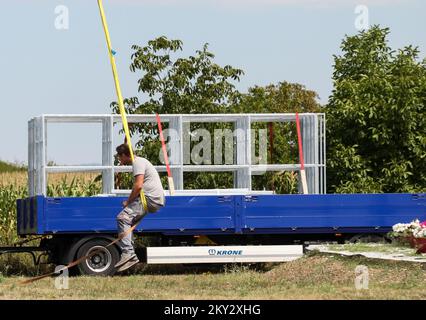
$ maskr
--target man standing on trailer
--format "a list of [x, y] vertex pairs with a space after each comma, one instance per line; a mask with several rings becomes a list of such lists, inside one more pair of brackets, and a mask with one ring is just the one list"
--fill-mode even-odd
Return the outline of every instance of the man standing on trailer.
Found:
[[[135, 178], [133, 188], [128, 199], [122, 203], [124, 208], [117, 217], [118, 230], [120, 234], [124, 233], [141, 220], [149, 213], [153, 213], [157, 211], [165, 205], [165, 199], [163, 187], [158, 173], [150, 161], [144, 158], [135, 156], [134, 161], [132, 161], [129, 146], [125, 143], [116, 148], [117, 155], [121, 165], [132, 165], [133, 169], [133, 174]], [[129, 232], [118, 243], [122, 252], [120, 261], [115, 266], [118, 272], [125, 271], [139, 262], [134, 249], [133, 233]], [[140, 199], [140, 194], [143, 189], [148, 209], [146, 213]]]

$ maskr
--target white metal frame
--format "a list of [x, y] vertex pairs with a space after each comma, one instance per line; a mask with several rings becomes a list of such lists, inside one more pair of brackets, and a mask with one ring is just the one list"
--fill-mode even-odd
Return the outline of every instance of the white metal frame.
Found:
[[[279, 164], [255, 165], [251, 163], [251, 124], [261, 122], [290, 122], [295, 121], [295, 114], [180, 114], [176, 115], [166, 114], [161, 116], [162, 122], [169, 122], [169, 128], [178, 131], [178, 138], [170, 142], [170, 164], [177, 194], [208, 194], [209, 190], [183, 190], [184, 182], [184, 172], [234, 172], [234, 189], [224, 190], [211, 190], [212, 194], [220, 193], [231, 194], [252, 193], [252, 175], [268, 171], [300, 171], [300, 164]], [[102, 172], [103, 189], [103, 195], [118, 195], [130, 192], [126, 190], [115, 190], [114, 185], [114, 174], [118, 172], [131, 172], [131, 167], [115, 166], [114, 161], [115, 146], [113, 133], [114, 124], [121, 124], [121, 117], [117, 115], [41, 115], [30, 120], [28, 126], [29, 134], [28, 139], [28, 160], [29, 192], [30, 196], [41, 195], [46, 195], [48, 173], [69, 172]], [[49, 123], [102, 123], [102, 166], [47, 166], [47, 128]], [[234, 123], [236, 131], [236, 164], [230, 165], [187, 165], [183, 163], [183, 124], [194, 123]], [[326, 194], [326, 161], [325, 114], [303, 113], [300, 116], [302, 134], [303, 148], [309, 193], [314, 194]], [[128, 115], [128, 123], [156, 123], [155, 115]], [[158, 172], [166, 172], [166, 166], [156, 166]], [[298, 190], [301, 191], [301, 183]]]

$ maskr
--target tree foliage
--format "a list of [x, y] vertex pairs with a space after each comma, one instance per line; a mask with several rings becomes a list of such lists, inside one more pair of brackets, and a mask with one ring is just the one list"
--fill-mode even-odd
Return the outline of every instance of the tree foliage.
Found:
[[[142, 75], [138, 82], [138, 92], [143, 95], [143, 103], [136, 97], [125, 99], [125, 107], [128, 113], [133, 114], [141, 113], [150, 114], [155, 112], [169, 114], [184, 113], [255, 113], [316, 112], [320, 109], [315, 92], [308, 90], [303, 85], [284, 82], [264, 87], [257, 86], [250, 88], [247, 93], [240, 93], [235, 86], [243, 74], [243, 70], [227, 65], [223, 67], [214, 62], [214, 54], [208, 51], [207, 43], [194, 55], [187, 57], [177, 56], [184, 48], [181, 40], [169, 40], [164, 36], [148, 42], [147, 46], [142, 47], [134, 45], [130, 70]], [[282, 126], [274, 125], [274, 149], [269, 153], [272, 158], [268, 162], [285, 163], [297, 163], [297, 148], [294, 125], [287, 124]], [[138, 153], [159, 164], [158, 152], [160, 148], [156, 124], [131, 125], [131, 133], [139, 137], [137, 145]], [[186, 188], [232, 188], [233, 174], [225, 173], [185, 173]], [[282, 193], [297, 192], [297, 176], [287, 173], [269, 173], [258, 177], [253, 181], [255, 189], [268, 189], [272, 187]], [[228, 124], [204, 124], [203, 127], [213, 133], [214, 129], [233, 128]], [[255, 125], [255, 129], [260, 128], [271, 129], [267, 125]], [[132, 178], [123, 176], [122, 180], [129, 184]], [[113, 102], [112, 109], [118, 114], [118, 106]], [[191, 124], [191, 130], [198, 128], [200, 124]]]
[[[234, 112], [243, 113], [298, 113], [322, 112], [321, 107], [318, 101], [318, 94], [302, 85], [283, 81], [276, 84], [272, 84], [264, 87], [256, 86], [249, 88], [248, 93], [242, 95], [239, 104], [235, 107]], [[297, 140], [296, 126], [294, 122], [287, 123], [262, 123], [254, 124], [251, 128], [256, 130], [261, 129], [267, 130], [268, 142], [268, 153], [267, 164], [295, 164], [299, 163], [298, 147]], [[259, 176], [253, 177], [253, 189], [261, 190], [265, 189], [269, 190], [273, 190], [279, 193], [298, 193], [298, 178], [297, 173], [291, 172], [268, 172]], [[259, 150], [258, 139], [256, 142], [256, 150]]]
[[[130, 114], [151, 114], [156, 113], [170, 114], [213, 113], [226, 112], [239, 97], [239, 92], [235, 88], [235, 82], [239, 80], [244, 71], [227, 65], [223, 67], [214, 62], [214, 54], [208, 51], [208, 44], [205, 44], [201, 50], [197, 50], [195, 54], [186, 58], [177, 56], [183, 49], [183, 44], [181, 40], [171, 40], [163, 36], [148, 42], [147, 46], [142, 47], [137, 45], [131, 46], [134, 51], [131, 57], [132, 61], [130, 67], [130, 71], [142, 75], [138, 82], [138, 91], [143, 97], [144, 101], [140, 103], [138, 97], [132, 97], [124, 100], [126, 111]], [[130, 125], [131, 134], [140, 136], [137, 146], [138, 149], [143, 149], [143, 155], [151, 159], [158, 159], [158, 152], [159, 145], [157, 124]], [[114, 101], [111, 106], [114, 112], [119, 113], [118, 104]]]
[[131, 46], [134, 51], [131, 57], [132, 61], [130, 68], [131, 72], [140, 73], [141, 77], [138, 81], [138, 91], [146, 96], [147, 100], [140, 104], [137, 96], [126, 100], [127, 108], [130, 113], [145, 113], [150, 114], [155, 112], [172, 114], [179, 113], [211, 113], [224, 112], [238, 97], [238, 92], [235, 88], [234, 82], [239, 80], [243, 74], [242, 70], [227, 65], [223, 67], [213, 62], [214, 54], [208, 51], [208, 44], [205, 44], [201, 50], [197, 50], [195, 55], [184, 58], [176, 55], [183, 50], [183, 43], [179, 40], [170, 40], [163, 36], [148, 42], [147, 46], [141, 47], [137, 45]]
[[333, 78], [334, 88], [326, 109], [327, 116], [328, 160], [328, 184], [331, 192], [414, 192], [426, 189], [426, 116], [425, 112], [426, 96], [426, 60], [420, 61], [418, 48], [410, 46], [395, 51], [390, 48], [388, 42], [389, 29], [375, 26], [354, 36], [347, 36], [342, 43], [342, 54], [335, 57]]
[[301, 113], [306, 112], [321, 112], [321, 107], [317, 100], [318, 100], [318, 95], [315, 91], [309, 90], [304, 86], [300, 84], [283, 81], [276, 84], [272, 84], [265, 87], [257, 86], [248, 89], [248, 93], [242, 96], [239, 103], [234, 110], [234, 112], [251, 113], [292, 113], [297, 112]]
[[[136, 45], [132, 46], [133, 51], [130, 71], [141, 75], [138, 81], [138, 92], [144, 97], [141, 104], [138, 97], [132, 97], [124, 100], [126, 111], [130, 114], [151, 114], [155, 113], [170, 114], [211, 113], [227, 113], [231, 107], [240, 98], [240, 93], [236, 90], [235, 85], [243, 74], [242, 70], [227, 65], [223, 67], [214, 62], [214, 54], [209, 51], [206, 43], [201, 50], [197, 50], [195, 54], [188, 57], [179, 57], [183, 49], [183, 43], [179, 40], [172, 40], [163, 36], [150, 41], [143, 47]], [[139, 137], [136, 146], [139, 154], [149, 159], [155, 164], [160, 164], [159, 153], [161, 146], [158, 137], [157, 124], [133, 124], [130, 128], [131, 134]], [[204, 184], [211, 185], [219, 185], [209, 177]], [[119, 113], [118, 106], [115, 101], [111, 106], [114, 112]], [[194, 179], [203, 180], [203, 177], [194, 177]], [[131, 179], [125, 179], [129, 184]], [[163, 129], [167, 129], [166, 123]]]

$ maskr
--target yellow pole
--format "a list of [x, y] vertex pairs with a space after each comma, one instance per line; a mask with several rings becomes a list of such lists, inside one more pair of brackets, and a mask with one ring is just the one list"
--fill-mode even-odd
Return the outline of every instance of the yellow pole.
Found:
[[[98, 0], [98, 4], [102, 21], [103, 27], [105, 33], [108, 50], [109, 55], [115, 84], [116, 91], [118, 99], [119, 109], [121, 115], [123, 126], [128, 144], [130, 149], [131, 158], [134, 162], [134, 155], [128, 123], [123, 101], [119, 79], [114, 56], [112, 49], [111, 41], [102, 1], [103, 0]], [[145, 213], [147, 210], [147, 204], [145, 196], [142, 190], [140, 196], [141, 198], [141, 202], [143, 205]]]

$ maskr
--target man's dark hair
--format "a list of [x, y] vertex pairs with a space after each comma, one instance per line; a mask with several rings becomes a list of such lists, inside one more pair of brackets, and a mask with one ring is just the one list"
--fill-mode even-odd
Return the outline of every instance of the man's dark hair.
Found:
[[129, 157], [131, 156], [130, 153], [130, 149], [128, 145], [127, 144], [123, 144], [119, 146], [116, 149], [117, 154], [120, 155], [125, 155]]

